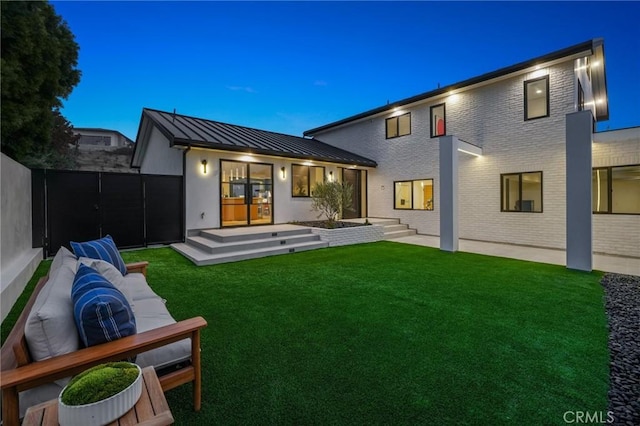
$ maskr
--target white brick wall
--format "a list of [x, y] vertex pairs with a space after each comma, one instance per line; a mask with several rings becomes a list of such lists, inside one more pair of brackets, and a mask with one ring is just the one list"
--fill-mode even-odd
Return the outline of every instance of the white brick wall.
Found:
[[[395, 113], [412, 112], [412, 135], [385, 140], [384, 116], [368, 119], [319, 134], [318, 139], [376, 160], [379, 167], [369, 172], [369, 216], [396, 217], [424, 234], [439, 235], [439, 191], [438, 140], [430, 138], [430, 106], [446, 102], [447, 133], [467, 142], [483, 147], [484, 155], [478, 158], [460, 153], [459, 198], [459, 236], [463, 238], [561, 248], [565, 247], [565, 160], [564, 151], [565, 129], [565, 115], [574, 111], [574, 65], [571, 61], [542, 70], [550, 75], [550, 117], [524, 122], [524, 81], [534, 76], [522, 75], [461, 93], [454, 97], [444, 97]], [[543, 171], [543, 213], [500, 213], [500, 174], [505, 172]], [[435, 211], [406, 211], [393, 209], [393, 182], [398, 180], [434, 178]]]
[[319, 235], [322, 241], [328, 242], [329, 247], [357, 244], [362, 243], [379, 241], [384, 238], [384, 227], [379, 225], [373, 225], [369, 226], [360, 226], [347, 228], [333, 229], [312, 228], [312, 233]]
[[[593, 250], [597, 253], [610, 253], [619, 255], [640, 257], [640, 215], [602, 214], [595, 214], [593, 218]], [[640, 127], [635, 128], [595, 134], [594, 139], [592, 159], [593, 167], [602, 167], [632, 165], [640, 164]]]

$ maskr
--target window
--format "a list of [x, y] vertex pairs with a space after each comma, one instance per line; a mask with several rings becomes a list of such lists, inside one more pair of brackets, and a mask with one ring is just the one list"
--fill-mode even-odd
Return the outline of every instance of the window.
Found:
[[620, 166], [614, 167], [594, 168], [592, 172], [592, 212], [597, 213], [630, 214], [640, 214], [640, 165], [634, 165], [630, 166]]
[[78, 143], [81, 145], [98, 145], [111, 146], [111, 136], [99, 136], [85, 135], [81, 135]]
[[534, 80], [525, 81], [524, 85], [525, 89], [525, 120], [528, 120], [545, 117], [549, 116], [549, 76], [545, 76]]
[[578, 81], [578, 111], [583, 111], [584, 109], [584, 92], [581, 84], [579, 80]]
[[394, 209], [419, 210], [433, 210], [433, 179], [422, 179], [424, 180], [401, 181], [394, 182]]
[[534, 172], [503, 174], [501, 176], [501, 211], [512, 212], [533, 212], [542, 213], [542, 171]]
[[445, 108], [445, 104], [439, 104], [430, 108], [431, 124], [431, 138], [435, 137], [444, 136], [446, 133]]
[[386, 138], [388, 139], [411, 134], [411, 113], [407, 113], [402, 115], [386, 119]]
[[292, 165], [292, 197], [310, 197], [316, 184], [324, 181], [324, 167], [319, 166], [295, 165]]

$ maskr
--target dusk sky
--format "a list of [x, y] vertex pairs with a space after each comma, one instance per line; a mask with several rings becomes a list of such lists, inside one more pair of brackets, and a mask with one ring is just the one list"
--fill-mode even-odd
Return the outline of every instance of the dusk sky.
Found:
[[81, 81], [64, 104], [63, 114], [77, 127], [100, 127], [118, 130], [135, 140], [143, 106], [251, 127], [302, 136], [303, 131], [418, 94], [558, 50], [595, 38], [604, 37], [610, 119], [597, 125], [599, 130], [640, 126], [640, 3], [636, 2], [293, 2], [74, 2], [52, 2], [58, 14], [66, 20], [80, 47], [78, 68], [82, 71]]

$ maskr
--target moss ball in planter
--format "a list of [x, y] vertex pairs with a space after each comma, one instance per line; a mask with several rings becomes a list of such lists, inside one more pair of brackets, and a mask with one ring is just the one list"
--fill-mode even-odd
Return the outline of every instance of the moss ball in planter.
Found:
[[136, 365], [128, 362], [114, 362], [99, 365], [89, 369], [73, 378], [69, 383], [62, 394], [61, 399], [64, 404], [74, 406], [94, 403], [108, 398], [122, 391], [131, 385], [137, 379], [139, 370]]

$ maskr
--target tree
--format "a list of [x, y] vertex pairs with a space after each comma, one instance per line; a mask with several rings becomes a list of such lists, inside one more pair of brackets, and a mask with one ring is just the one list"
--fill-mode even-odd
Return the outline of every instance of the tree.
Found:
[[68, 148], [61, 145], [56, 148], [51, 144], [54, 122], [61, 117], [58, 109], [80, 80], [80, 71], [76, 68], [79, 48], [72, 33], [66, 24], [49, 3], [40, 1], [36, 2], [1, 1], [1, 119], [2, 123], [1, 136], [1, 151], [25, 165], [31, 165], [49, 157], [55, 159]]
[[324, 215], [328, 223], [328, 227], [333, 228], [341, 212], [351, 209], [353, 189], [351, 184], [347, 183], [331, 182], [321, 182], [316, 185], [312, 192], [312, 210], [320, 212], [318, 218]]

